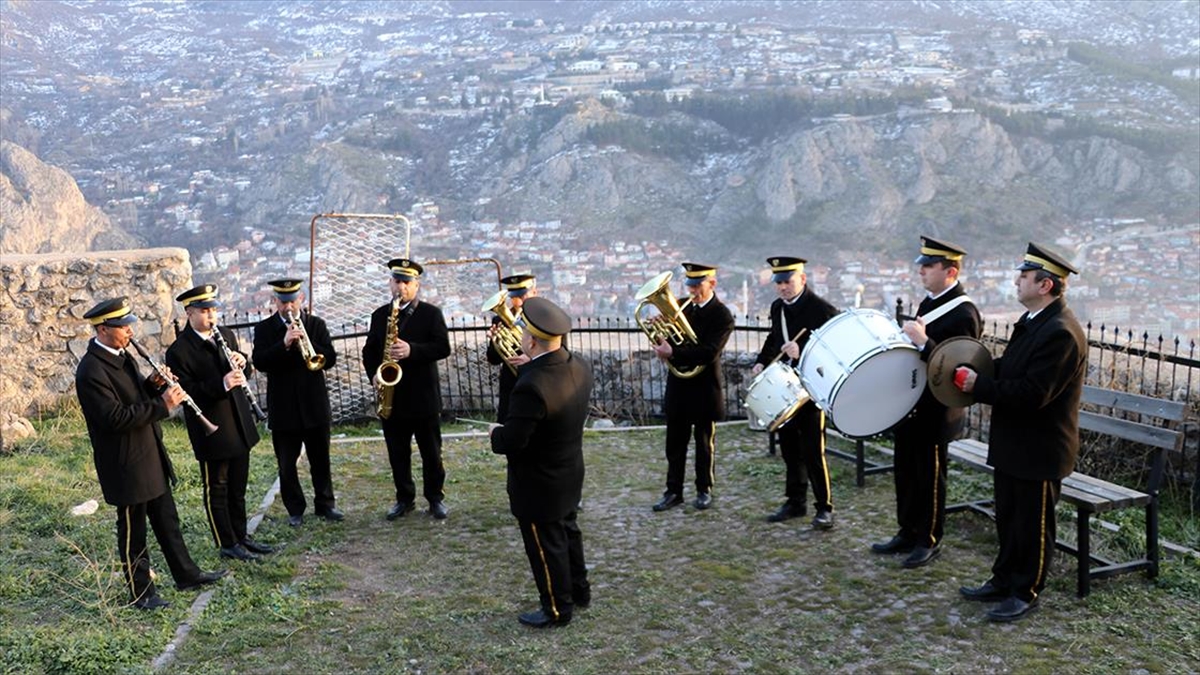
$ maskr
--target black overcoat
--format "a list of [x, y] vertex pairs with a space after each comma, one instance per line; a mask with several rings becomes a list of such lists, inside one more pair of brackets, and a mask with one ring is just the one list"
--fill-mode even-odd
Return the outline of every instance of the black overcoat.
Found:
[[994, 377], [978, 374], [974, 389], [976, 401], [992, 405], [988, 461], [995, 469], [1020, 479], [1033, 481], [1062, 479], [1074, 471], [1079, 449], [1078, 413], [1087, 363], [1087, 341], [1082, 328], [1063, 298], [1058, 298], [1030, 320], [1026, 312], [1014, 326], [1003, 356], [994, 360]]
[[336, 364], [337, 354], [325, 323], [321, 318], [302, 312], [300, 317], [315, 351], [325, 357], [323, 368], [315, 372], [308, 369], [297, 342], [290, 349], [284, 346], [283, 340], [288, 331], [287, 322], [277, 313], [259, 322], [254, 329], [253, 365], [257, 370], [267, 375], [267, 410], [270, 429], [280, 431], [299, 431], [330, 426], [331, 412], [325, 372]]
[[734, 328], [734, 320], [730, 311], [715, 294], [704, 306], [689, 305], [683, 313], [697, 336], [698, 342], [672, 345], [673, 353], [669, 363], [683, 371], [702, 365], [706, 368], [699, 374], [685, 379], [669, 373], [665, 393], [665, 413], [669, 419], [696, 422], [721, 421], [725, 416], [724, 380], [721, 359], [721, 354]]
[[[392, 418], [407, 418], [426, 417], [439, 414], [441, 410], [440, 386], [437, 362], [450, 354], [448, 331], [442, 311], [435, 305], [415, 300], [400, 312], [398, 338], [410, 344], [411, 350], [409, 357], [398, 362], [404, 374], [394, 389]], [[369, 379], [373, 377], [383, 360], [386, 332], [392, 306], [389, 302], [372, 312], [368, 334], [362, 350], [362, 360]]]
[[[813, 332], [839, 313], [835, 307], [815, 293], [806, 285], [799, 298], [789, 305], [778, 297], [770, 306], [770, 331], [755, 362], [765, 366], [770, 364], [780, 352], [783, 344], [791, 340], [802, 327], [808, 329], [797, 341], [802, 353]], [[783, 336], [783, 322], [781, 317], [786, 314], [787, 329], [791, 335]], [[781, 360], [794, 366], [798, 366], [799, 360], [791, 360], [784, 356]]]
[[75, 385], [93, 449], [94, 464], [105, 502], [119, 506], [147, 502], [166, 493], [168, 480], [173, 476], [169, 457], [163, 444], [159, 421], [169, 416], [169, 410], [152, 384], [140, 375], [131, 357], [116, 356], [94, 342], [93, 338], [76, 370]]
[[584, 427], [589, 411], [589, 400], [593, 379], [589, 364], [581, 357], [559, 348], [522, 366], [511, 395], [509, 410], [504, 425], [495, 429], [491, 436], [492, 452], [507, 456], [507, 486], [512, 514], [519, 520], [541, 522], [560, 520], [576, 509], [581, 497], [585, 470], [582, 446]]
[[[910, 433], [924, 441], [931, 443], [945, 443], [958, 437], [964, 428], [968, 407], [948, 408], [935, 398], [928, 383], [912, 414], [900, 422], [898, 432]], [[978, 309], [971, 301], [961, 304], [925, 326], [928, 341], [921, 352], [921, 359], [926, 362], [939, 343], [953, 337], [968, 337], [978, 339], [982, 331], [982, 322]], [[936, 300], [926, 297], [919, 305], [917, 315], [924, 316], [966, 294], [963, 285], [959, 283]]]
[[[188, 433], [196, 460], [207, 461], [227, 459], [248, 453], [259, 440], [258, 430], [246, 394], [241, 386], [225, 391], [223, 377], [230, 369], [222, 352], [213, 341], [204, 339], [188, 325], [179, 334], [166, 353], [165, 362], [182, 386], [209, 420], [219, 429], [208, 437], [192, 412], [185, 408]], [[230, 350], [239, 351], [238, 338], [225, 326], [217, 326]], [[251, 370], [248, 359], [245, 371], [248, 377]]]

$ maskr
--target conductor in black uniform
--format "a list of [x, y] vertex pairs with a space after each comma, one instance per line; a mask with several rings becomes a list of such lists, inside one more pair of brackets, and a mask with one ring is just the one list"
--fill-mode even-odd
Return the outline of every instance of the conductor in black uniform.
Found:
[[[207, 284], [186, 291], [176, 298], [185, 308], [187, 324], [167, 351], [165, 360], [183, 387], [218, 430], [209, 435], [192, 413], [185, 409], [188, 432], [194, 454], [199, 463], [204, 495], [204, 505], [212, 535], [222, 557], [249, 561], [258, 559], [258, 554], [272, 553], [272, 548], [249, 537], [247, 530], [247, 512], [245, 498], [249, 476], [249, 456], [251, 448], [259, 441], [259, 434], [244, 387], [249, 370], [249, 360], [239, 350], [236, 335], [224, 326], [217, 326], [218, 287]], [[229, 362], [213, 337], [218, 331], [230, 351], [233, 364]]]
[[[491, 339], [496, 330], [500, 330], [500, 316], [494, 316], [488, 333], [489, 339], [486, 354], [487, 362], [493, 365], [504, 365], [499, 369], [498, 382], [498, 396], [497, 421], [502, 422], [506, 416], [510, 394], [517, 378], [515, 369], [528, 362], [530, 358], [522, 352], [517, 354], [506, 361], [496, 349]], [[501, 279], [500, 283], [506, 291], [511, 312], [515, 318], [520, 318], [524, 301], [537, 296], [536, 279], [533, 274], [516, 274]]]
[[979, 374], [964, 366], [956, 371], [956, 382], [964, 392], [973, 393], [977, 402], [992, 405], [988, 464], [994, 467], [994, 501], [999, 550], [990, 579], [978, 587], [962, 587], [959, 592], [969, 600], [1000, 602], [986, 614], [991, 621], [1005, 622], [1019, 619], [1037, 607], [1055, 551], [1056, 533], [1055, 507], [1061, 492], [1061, 480], [1073, 472], [1079, 451], [1079, 407], [1087, 364], [1087, 338], [1064, 298], [1068, 275], [1079, 273], [1065, 258], [1045, 247], [1030, 242], [1015, 282], [1018, 300], [1027, 309], [1014, 326], [1003, 355], [994, 360], [994, 376]]
[[570, 622], [575, 608], [587, 607], [591, 599], [581, 535], [576, 519], [584, 477], [583, 436], [593, 379], [587, 361], [561, 347], [562, 338], [570, 329], [571, 321], [567, 314], [545, 298], [532, 298], [524, 305], [522, 349], [532, 360], [520, 369], [503, 425], [493, 425], [490, 430], [492, 452], [507, 456], [507, 486], [512, 514], [517, 518], [533, 576], [540, 596], [540, 609], [518, 616], [521, 623], [538, 628], [564, 625]]
[[[948, 443], [960, 436], [965, 424], [966, 408], [949, 408], [938, 401], [927, 386], [912, 414], [895, 427], [894, 479], [899, 530], [889, 541], [871, 545], [875, 553], [909, 553], [901, 565], [906, 568], [916, 568], [928, 564], [940, 554], [945, 518]], [[922, 237], [920, 256], [916, 259], [922, 284], [928, 294], [918, 306], [916, 319], [904, 322], [902, 329], [926, 360], [939, 343], [953, 337], [979, 338], [983, 327], [979, 311], [967, 295], [959, 279], [965, 249], [953, 243]]]
[[704, 510], [711, 506], [715, 472], [715, 423], [725, 418], [725, 400], [721, 353], [734, 328], [734, 321], [731, 313], [715, 294], [716, 267], [694, 263], [684, 263], [686, 288], [691, 300], [683, 310], [683, 316], [696, 334], [697, 342], [686, 341], [676, 346], [662, 339], [654, 348], [656, 354], [669, 368], [665, 395], [666, 431], [665, 452], [668, 465], [665, 490], [660, 501], [653, 506], [653, 511], [664, 511], [683, 503], [683, 486], [689, 437], [695, 440], [695, 485], [697, 493], [694, 503], [695, 509]]
[[138, 320], [125, 296], [101, 302], [83, 314], [96, 331], [76, 370], [75, 385], [92, 447], [96, 473], [106, 502], [117, 507], [116, 532], [122, 572], [136, 608], [154, 610], [170, 604], [159, 596], [150, 574], [151, 568], [146, 539], [146, 523], [148, 519], [178, 589], [185, 590], [211, 583], [226, 575], [226, 571], [202, 572], [190, 556], [180, 530], [180, 523], [171, 487], [176, 478], [163, 441], [159, 423], [184, 401], [186, 394], [177, 383], [168, 383], [159, 375], [143, 379], [129, 349], [133, 324]]
[[[334, 522], [343, 520], [344, 514], [336, 508], [330, 464], [331, 411], [325, 373], [336, 364], [337, 355], [325, 322], [320, 318], [300, 310], [303, 302], [302, 279], [282, 279], [269, 282], [276, 312], [254, 326], [253, 365], [267, 376], [268, 417], [280, 480], [280, 496], [289, 515], [288, 522], [293, 527], [302, 525], [307, 503], [296, 469], [302, 446], [307, 454], [314, 494], [313, 504], [316, 516]], [[304, 353], [306, 340], [311, 349], [307, 359]]]
[[[810, 400], [801, 406], [792, 418], [777, 430], [781, 456], [786, 465], [785, 503], [767, 519], [771, 522], [779, 522], [806, 515], [808, 485], [811, 480], [815, 500], [816, 514], [812, 522], [814, 529], [828, 530], [834, 526], [830, 479], [825, 453], [825, 414]], [[779, 256], [768, 259], [778, 297], [770, 307], [770, 331], [752, 370], [753, 375], [759, 374], [782, 353], [784, 362], [796, 367], [805, 345], [813, 332], [838, 313], [834, 307], [807, 287], [806, 259]]]
[[372, 314], [367, 338], [362, 351], [363, 365], [374, 383], [385, 352], [402, 367], [403, 375], [394, 388], [392, 411], [387, 418], [381, 420], [394, 480], [396, 501], [386, 514], [388, 520], [399, 518], [414, 508], [416, 492], [411, 469], [412, 443], [414, 436], [422, 459], [423, 494], [429, 505], [429, 514], [438, 519], [446, 519], [448, 511], [444, 503], [445, 472], [442, 461], [440, 421], [441, 403], [437, 361], [447, 358], [450, 353], [448, 331], [442, 311], [436, 306], [417, 299], [423, 267], [410, 259], [398, 258], [388, 262], [390, 291], [393, 299], [398, 300], [397, 337], [390, 345], [386, 343], [387, 328], [394, 307], [391, 302], [376, 309]]

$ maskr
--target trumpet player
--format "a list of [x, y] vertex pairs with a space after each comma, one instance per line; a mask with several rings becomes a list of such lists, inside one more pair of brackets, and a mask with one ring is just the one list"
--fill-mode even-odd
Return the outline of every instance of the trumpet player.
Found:
[[135, 608], [152, 611], [170, 604], [159, 596], [150, 572], [146, 524], [148, 519], [178, 590], [188, 590], [212, 583], [226, 575], [227, 571], [203, 572], [191, 558], [181, 532], [179, 518], [172, 491], [175, 476], [159, 424], [186, 399], [185, 389], [159, 375], [143, 379], [129, 350], [133, 333], [131, 325], [138, 320], [125, 296], [99, 302], [83, 315], [96, 331], [75, 373], [76, 390], [92, 446], [95, 468], [105, 501], [117, 507], [116, 532], [122, 571]]
[[343, 521], [344, 515], [336, 506], [331, 474], [330, 455], [331, 412], [325, 372], [336, 364], [337, 357], [327, 326], [321, 318], [301, 311], [304, 296], [302, 279], [280, 279], [268, 282], [276, 312], [258, 323], [254, 330], [253, 364], [267, 376], [268, 414], [274, 452], [279, 470], [281, 499], [288, 513], [288, 524], [294, 528], [302, 525], [307, 503], [298, 475], [297, 464], [302, 447], [307, 453], [313, 490], [313, 505], [316, 516], [332, 522]]
[[[662, 497], [652, 508], [657, 512], [668, 510], [683, 503], [683, 486], [689, 437], [695, 441], [695, 509], [702, 510], [710, 508], [715, 477], [715, 423], [725, 418], [724, 379], [721, 364], [721, 353], [734, 328], [734, 318], [715, 293], [717, 267], [694, 263], [682, 263], [689, 300], [682, 314], [697, 336], [696, 342], [684, 341], [679, 344], [660, 338], [654, 349], [656, 357], [675, 368], [669, 368], [665, 396], [666, 430], [665, 453], [667, 461], [666, 487]], [[679, 373], [698, 373], [682, 378]]]
[[[273, 552], [272, 547], [254, 540], [248, 535], [245, 497], [249, 475], [249, 453], [260, 438], [245, 387], [249, 370], [249, 361], [240, 350], [236, 335], [227, 328], [217, 325], [217, 311], [220, 306], [217, 285], [205, 284], [186, 291], [175, 298], [183, 306], [188, 321], [166, 353], [166, 364], [178, 378], [180, 383], [218, 430], [208, 435], [191, 411], [185, 411], [189, 438], [200, 469], [206, 514], [211, 533], [222, 557], [246, 561], [258, 560], [259, 555]], [[228, 357], [218, 344], [215, 336], [219, 333], [229, 349]]]
[[445, 471], [442, 463], [440, 422], [441, 402], [437, 362], [450, 354], [448, 331], [441, 308], [417, 299], [424, 267], [407, 258], [395, 258], [387, 263], [391, 301], [372, 312], [368, 333], [362, 352], [362, 361], [368, 376], [379, 390], [380, 367], [387, 362], [399, 367], [400, 375], [393, 385], [386, 413], [379, 410], [393, 476], [396, 501], [386, 514], [387, 520], [394, 520], [413, 510], [416, 496], [411, 467], [412, 442], [415, 437], [422, 461], [423, 494], [429, 505], [428, 511], [434, 518], [445, 519], [448, 513], [444, 500]]
[[[487, 360], [490, 364], [502, 366], [499, 370], [498, 381], [498, 394], [497, 421], [502, 424], [507, 414], [509, 398], [517, 378], [516, 371], [522, 365], [529, 362], [529, 357], [520, 351], [506, 360], [495, 347], [495, 337], [498, 331], [505, 330], [501, 317], [494, 315], [488, 333]], [[520, 318], [524, 301], [537, 296], [536, 279], [533, 274], [517, 274], [502, 278], [499, 283], [506, 292], [511, 313], [514, 319]]]

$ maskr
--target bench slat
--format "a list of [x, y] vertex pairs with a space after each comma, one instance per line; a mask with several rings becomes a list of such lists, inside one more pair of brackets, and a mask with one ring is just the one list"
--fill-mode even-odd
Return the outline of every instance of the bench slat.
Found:
[[1113, 408], [1118, 410], [1153, 416], [1172, 422], [1179, 422], [1183, 420], [1186, 406], [1181, 402], [1174, 401], [1087, 385], [1083, 387], [1082, 398], [1083, 403]]
[[1168, 450], [1179, 449], [1183, 434], [1177, 431], [1140, 423], [1130, 420], [1117, 419], [1097, 413], [1081, 410], [1078, 415], [1081, 429], [1105, 434], [1118, 438]]

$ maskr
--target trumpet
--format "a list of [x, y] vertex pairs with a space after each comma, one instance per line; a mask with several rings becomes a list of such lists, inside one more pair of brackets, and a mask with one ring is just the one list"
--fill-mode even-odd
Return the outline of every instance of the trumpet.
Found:
[[[253, 390], [246, 381], [242, 383], [241, 387], [251, 408], [253, 414], [259, 422], [267, 420], [267, 415], [259, 405]], [[213, 339], [223, 353], [231, 371], [235, 368], [232, 356], [232, 351], [215, 324], [212, 329]]]
[[304, 325], [300, 315], [294, 313], [289, 310], [287, 316], [288, 322], [290, 327], [299, 330], [301, 334], [298, 343], [300, 352], [305, 362], [307, 369], [311, 371], [319, 371], [324, 367], [326, 359], [324, 355], [317, 352], [314, 347]]
[[[218, 426], [212, 423], [204, 414], [189, 394], [184, 391], [185, 396], [183, 402], [192, 412], [204, 430], [206, 436], [211, 435], [218, 430]], [[164, 380], [169, 387], [174, 380], [156, 360], [148, 354], [142, 346], [131, 339], [129, 343], [150, 366], [158, 376]]]
[[398, 339], [398, 325], [400, 302], [399, 296], [392, 299], [392, 305], [383, 346], [383, 360], [377, 369], [374, 377], [377, 400], [376, 413], [382, 419], [387, 419], [391, 416], [395, 387], [403, 376], [403, 369], [390, 355], [391, 346]]
[[[639, 326], [653, 344], [665, 341], [673, 345], [681, 345], [685, 343], [699, 344], [698, 338], [682, 311], [692, 302], [689, 298], [681, 306], [670, 291], [669, 284], [673, 274], [668, 270], [652, 278], [641, 287], [634, 298], [639, 301], [634, 313], [634, 317]], [[669, 371], [678, 378], [687, 379], [699, 375], [707, 366], [699, 365], [686, 370], [678, 368], [668, 362], [667, 366]], [[659, 310], [660, 315], [647, 319], [642, 318], [642, 309], [651, 304]]]
[[517, 374], [517, 368], [507, 361], [520, 354], [521, 348], [520, 330], [516, 325], [516, 318], [505, 302], [506, 290], [501, 290], [486, 300], [481, 308], [483, 312], [493, 311], [501, 320], [491, 338], [491, 342], [494, 349], [499, 354], [513, 374]]

